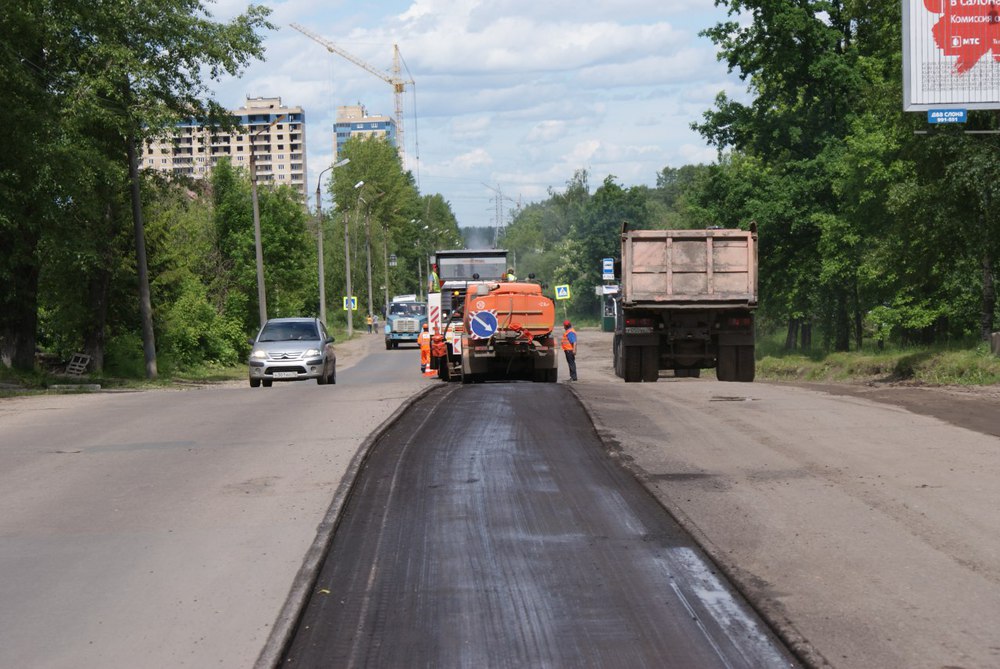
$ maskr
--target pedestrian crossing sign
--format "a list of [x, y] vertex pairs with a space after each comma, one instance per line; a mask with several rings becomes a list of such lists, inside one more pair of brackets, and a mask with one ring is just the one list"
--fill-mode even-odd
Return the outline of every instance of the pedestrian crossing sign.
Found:
[[555, 294], [556, 300], [565, 300], [570, 299], [570, 285], [556, 285], [555, 288]]
[[[357, 311], [357, 297], [355, 296], [349, 298], [345, 296], [343, 299], [343, 310], [346, 311], [350, 308], [350, 311]], [[348, 305], [350, 302], [350, 307]]]

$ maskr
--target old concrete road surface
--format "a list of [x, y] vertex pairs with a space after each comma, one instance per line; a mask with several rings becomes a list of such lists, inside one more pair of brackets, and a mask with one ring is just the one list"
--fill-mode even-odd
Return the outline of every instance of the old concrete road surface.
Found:
[[381, 336], [365, 336], [337, 345], [339, 374], [336, 386], [302, 382], [252, 389], [246, 383], [169, 390], [20, 397], [0, 399], [0, 669], [173, 669], [181, 667], [252, 668], [272, 630], [315, 535], [361, 446], [412, 396], [430, 385], [419, 374], [416, 350], [384, 351]]
[[511, 383], [440, 387], [415, 404], [375, 446], [358, 480], [297, 632], [280, 664], [298, 667], [751, 667], [794, 666], [792, 661], [659, 505], [606, 454], [577, 399], [562, 385]]

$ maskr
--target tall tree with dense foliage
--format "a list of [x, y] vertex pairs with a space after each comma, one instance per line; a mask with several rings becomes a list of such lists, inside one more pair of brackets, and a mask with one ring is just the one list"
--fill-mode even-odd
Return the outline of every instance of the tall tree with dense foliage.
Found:
[[101, 145], [109, 160], [125, 167], [135, 235], [136, 271], [139, 276], [143, 337], [148, 377], [156, 374], [153, 326], [148, 288], [144, 286], [145, 246], [137, 159], [138, 143], [186, 116], [226, 119], [221, 107], [212, 101], [204, 80], [218, 78], [222, 73], [236, 74], [253, 58], [260, 57], [264, 51], [257, 30], [269, 27], [265, 19], [270, 10], [250, 5], [246, 13], [225, 24], [213, 21], [201, 0], [115, 1], [88, 4], [63, 0], [27, 0], [6, 9], [0, 25], [4, 41], [0, 48], [7, 92], [27, 105], [7, 108], [0, 119], [5, 122], [35, 106], [41, 113], [29, 119], [38, 127], [32, 141], [25, 142], [12, 165], [1, 170], [6, 187], [36, 183], [24, 194], [0, 199], [0, 220], [4, 221], [4, 235], [17, 243], [3, 244], [3, 271], [17, 284], [7, 299], [10, 310], [0, 326], [4, 359], [21, 368], [31, 368], [36, 334], [37, 283], [42, 261], [36, 249], [73, 197], [85, 197], [86, 190], [61, 194], [70, 185], [86, 183], [87, 179], [58, 180], [62, 188], [47, 182], [64, 169], [67, 147], [96, 146], [93, 137], [113, 139]]
[[[719, 56], [747, 82], [752, 100], [746, 104], [719, 94], [715, 109], [705, 113], [703, 123], [694, 125], [713, 145], [759, 158], [794, 203], [794, 209], [758, 219], [762, 254], [782, 253], [776, 265], [798, 270], [784, 275], [788, 285], [780, 292], [790, 295], [814, 294], [804, 301], [819, 308], [828, 333], [832, 333], [836, 349], [849, 347], [849, 308], [857, 290], [855, 255], [850, 250], [856, 238], [834, 191], [831, 170], [861, 100], [862, 83], [855, 44], [853, 17], [843, 2], [810, 0], [718, 0], [716, 4], [727, 7], [730, 17], [750, 16], [748, 23], [734, 19], [720, 23], [704, 32], [719, 46]], [[807, 315], [795, 309], [786, 313], [790, 334]], [[850, 255], [839, 262], [830, 253], [846, 250]]]

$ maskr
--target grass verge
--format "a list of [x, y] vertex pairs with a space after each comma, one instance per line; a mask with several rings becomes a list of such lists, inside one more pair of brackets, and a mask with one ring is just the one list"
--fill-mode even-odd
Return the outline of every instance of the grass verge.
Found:
[[933, 385], [990, 385], [1000, 383], [1000, 357], [991, 354], [987, 345], [981, 344], [974, 347], [962, 349], [944, 348], [925, 348], [875, 352], [851, 352], [807, 355], [791, 353], [767, 352], [757, 362], [757, 378], [764, 380], [828, 382], [878, 382], [917, 383]]

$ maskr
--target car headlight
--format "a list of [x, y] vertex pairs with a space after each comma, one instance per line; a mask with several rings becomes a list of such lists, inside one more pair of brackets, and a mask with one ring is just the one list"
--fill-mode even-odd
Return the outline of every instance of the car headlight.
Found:
[[321, 354], [320, 350], [316, 349], [309, 349], [304, 353], [304, 357], [309, 358], [315, 357], [319, 357]]
[[260, 360], [266, 360], [267, 356], [266, 351], [260, 350], [254, 350], [251, 354], [251, 359]]

